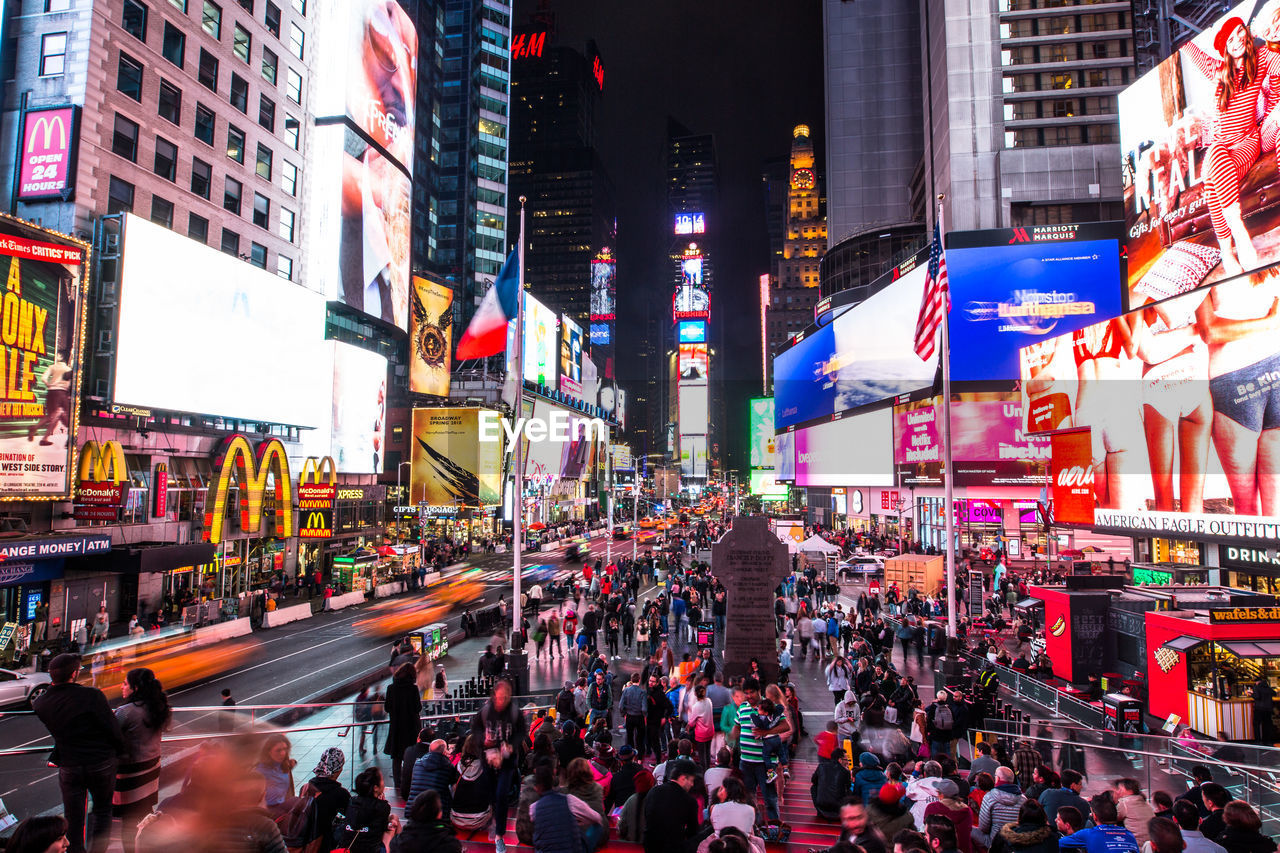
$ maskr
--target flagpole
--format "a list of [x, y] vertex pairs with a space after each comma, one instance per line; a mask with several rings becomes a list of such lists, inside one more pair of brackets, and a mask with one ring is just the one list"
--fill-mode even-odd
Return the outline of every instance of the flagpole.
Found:
[[[947, 635], [953, 644], [957, 636], [957, 624], [954, 516], [954, 469], [952, 456], [950, 364], [949, 341], [949, 295], [944, 298], [941, 332], [942, 391], [944, 507], [945, 516], [946, 556], [945, 574], [947, 587]], [[938, 240], [944, 241], [944, 209], [940, 193], [938, 209]]]
[[[522, 585], [523, 461], [523, 442], [517, 437], [512, 457], [514, 461], [513, 492], [513, 598], [510, 609], [512, 614], [511, 641], [513, 648], [523, 614], [521, 603]], [[520, 225], [517, 250], [518, 270], [517, 305], [513, 364], [517, 392], [515, 396], [515, 419], [523, 418], [523, 338], [525, 271], [525, 212], [526, 196], [520, 196]]]
[[614, 493], [613, 489], [614, 471], [612, 461], [612, 436], [605, 446], [606, 458], [606, 473], [607, 493], [606, 510], [607, 514], [606, 547], [606, 566], [612, 565], [613, 517], [613, 503]]

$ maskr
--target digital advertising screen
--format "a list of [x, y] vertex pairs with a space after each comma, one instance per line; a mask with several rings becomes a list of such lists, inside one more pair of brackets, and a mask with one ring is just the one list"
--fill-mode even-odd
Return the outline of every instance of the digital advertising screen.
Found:
[[628, 446], [620, 444], [611, 444], [612, 464], [615, 471], [630, 471], [634, 470], [634, 459]]
[[522, 371], [525, 379], [555, 388], [560, 352], [557, 315], [536, 299], [526, 294], [524, 310], [524, 342]]
[[703, 258], [699, 256], [683, 258], [681, 262], [681, 287], [703, 288]]
[[443, 397], [448, 397], [452, 357], [453, 291], [449, 286], [415, 276], [412, 280], [411, 321], [410, 389], [413, 393]]
[[780, 482], [794, 483], [796, 475], [795, 442], [795, 431], [778, 433], [775, 437], [775, 467], [776, 479]]
[[[326, 304], [322, 295], [130, 213], [125, 220], [112, 401], [119, 404], [313, 428], [329, 427], [332, 382], [330, 345], [324, 339]], [[175, 274], [180, 274], [183, 286], [175, 287]]]
[[[561, 337], [560, 342], [560, 374], [562, 386], [561, 390], [570, 391], [580, 397], [582, 390], [583, 335], [581, 327], [566, 316], [562, 316], [560, 320]], [[569, 388], [563, 387], [567, 383]]]
[[682, 320], [677, 323], [677, 342], [682, 344], [689, 343], [707, 343], [707, 324], [705, 320]]
[[682, 386], [688, 384], [704, 384], [708, 381], [709, 371], [709, 358], [708, 349], [705, 344], [680, 344], [678, 350], [678, 373], [679, 381]]
[[774, 469], [775, 434], [774, 429], [774, 398], [763, 398], [753, 398], [748, 401], [749, 417], [748, 421], [749, 435], [749, 467]]
[[1268, 539], [1280, 511], [1272, 485], [1280, 475], [1280, 462], [1266, 449], [1280, 428], [1271, 404], [1280, 394], [1280, 340], [1275, 319], [1280, 281], [1273, 270], [1261, 277], [1240, 277], [1137, 309], [1121, 317], [1033, 345], [1022, 350], [1022, 386], [1027, 428], [1034, 431], [1089, 430], [1088, 466], [1082, 440], [1070, 443], [1071, 460], [1058, 461], [1059, 446], [1054, 445], [1054, 466], [1069, 475], [1072, 485], [1085, 484], [1092, 469], [1096, 527], [1174, 533], [1214, 532], [1219, 535]]
[[680, 285], [673, 295], [673, 319], [677, 320], [692, 319], [705, 319], [709, 316], [710, 302], [708, 293], [700, 287], [689, 285]]
[[10, 499], [61, 499], [71, 496], [72, 470], [78, 421], [83, 329], [86, 308], [88, 244], [0, 214], [0, 257], [7, 270], [0, 351], [5, 380], [0, 386], [0, 452], [5, 464], [0, 465], [0, 496]]
[[612, 321], [616, 319], [616, 260], [606, 256], [593, 259], [590, 266], [591, 283], [590, 298], [590, 321], [594, 323], [598, 321]]
[[679, 213], [675, 215], [674, 226], [674, 234], [679, 235], [705, 234], [705, 214], [697, 212]]
[[502, 439], [493, 442], [479, 441], [479, 408], [450, 407], [446, 408], [417, 408], [413, 410], [410, 491], [410, 504], [476, 506], [496, 506], [501, 494], [504, 444]]
[[[1257, 86], [1247, 86], [1223, 102], [1217, 96], [1230, 36], [1257, 68], [1257, 81], [1268, 81], [1280, 66], [1280, 54], [1269, 46], [1280, 42], [1275, 4], [1249, 0], [1230, 4], [1192, 40], [1119, 94], [1120, 148], [1131, 308], [1280, 262], [1280, 225], [1270, 213], [1274, 200], [1270, 147], [1258, 141], [1269, 138], [1279, 117], [1271, 113], [1272, 95], [1255, 105]], [[1213, 168], [1214, 144], [1228, 145], [1230, 168]], [[1242, 19], [1245, 26], [1237, 32], [1222, 32], [1231, 19]], [[1221, 33], [1223, 51], [1216, 43]]]
[[913, 349], [914, 332], [925, 281], [925, 267], [919, 266], [829, 323], [814, 330], [777, 354], [774, 363], [775, 428], [781, 429], [880, 402], [931, 385], [936, 372], [936, 357], [923, 362]]
[[949, 326], [952, 380], [1012, 380], [1018, 377], [1018, 354], [1021, 347], [1110, 318], [1123, 312], [1119, 226], [1104, 223], [956, 232], [947, 234], [946, 258], [952, 299]]
[[681, 473], [684, 477], [703, 478], [707, 477], [707, 436], [686, 436], [682, 435], [680, 441], [680, 451]]
[[778, 483], [774, 472], [767, 470], [751, 470], [750, 475], [750, 483], [749, 488], [751, 493], [767, 500], [778, 500], [788, 497], [789, 487], [785, 484]]
[[589, 331], [590, 341], [593, 346], [611, 346], [613, 342], [613, 322], [593, 322], [590, 323]]
[[849, 415], [827, 423], [795, 430], [795, 485], [805, 487], [874, 486], [894, 486], [892, 439], [892, 409], [887, 407], [855, 415]]
[[[978, 392], [953, 395], [951, 410], [953, 464], [955, 468], [954, 486], [1008, 485], [1041, 487], [1048, 484], [1048, 470], [1051, 451], [1048, 436], [1030, 434], [1025, 431], [1021, 396], [1015, 392]], [[894, 461], [899, 486], [912, 487], [942, 484], [942, 409], [940, 397], [930, 398], [894, 406]]]
[[381, 473], [383, 469], [387, 389], [387, 359], [383, 356], [344, 342], [332, 341], [334, 352], [332, 403], [332, 456], [340, 473]]
[[75, 168], [75, 155], [78, 138], [78, 106], [66, 106], [49, 109], [31, 110], [25, 113], [18, 162], [18, 198], [24, 201], [51, 198], [60, 198], [71, 185]]
[[682, 435], [707, 435], [709, 414], [708, 403], [708, 385], [690, 385], [680, 384], [678, 392], [678, 413], [679, 427]]

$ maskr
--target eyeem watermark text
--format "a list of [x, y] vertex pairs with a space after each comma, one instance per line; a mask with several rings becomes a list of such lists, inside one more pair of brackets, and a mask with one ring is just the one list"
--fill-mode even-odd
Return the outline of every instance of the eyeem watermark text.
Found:
[[511, 453], [515, 446], [515, 439], [521, 435], [530, 442], [556, 442], [561, 443], [580, 440], [585, 438], [597, 443], [608, 443], [608, 427], [602, 418], [576, 418], [563, 411], [553, 411], [548, 418], [519, 418], [514, 421], [491, 411], [480, 411], [478, 420], [479, 440], [483, 442], [497, 442], [506, 436], [506, 452]]

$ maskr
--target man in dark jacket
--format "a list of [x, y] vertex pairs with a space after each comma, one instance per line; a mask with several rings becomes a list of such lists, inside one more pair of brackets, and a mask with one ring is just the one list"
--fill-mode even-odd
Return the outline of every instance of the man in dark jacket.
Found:
[[441, 739], [431, 741], [429, 751], [413, 765], [411, 782], [406, 788], [407, 793], [406, 818], [420, 793], [427, 791], [435, 791], [439, 796], [442, 815], [445, 820], [449, 820], [452, 803], [452, 789], [459, 776], [458, 771], [449, 760], [447, 743]]
[[1201, 820], [1200, 831], [1205, 838], [1215, 842], [1225, 829], [1225, 824], [1223, 815], [1225, 807], [1231, 799], [1231, 795], [1221, 784], [1214, 782], [1206, 782], [1201, 787], [1201, 794], [1203, 802], [1210, 813]]
[[408, 796], [411, 787], [414, 768], [418, 760], [429, 752], [429, 746], [434, 738], [434, 732], [430, 726], [425, 726], [420, 730], [418, 740], [413, 744], [407, 747], [402, 757], [402, 767], [401, 774], [394, 780], [397, 794], [406, 798], [406, 812], [414, 799]]
[[637, 753], [635, 749], [629, 745], [624, 745], [617, 750], [619, 764], [613, 772], [606, 800], [606, 808], [620, 807], [625, 804], [628, 798], [636, 792], [635, 779], [638, 774], [645, 769], [642, 764], [635, 760]]
[[594, 724], [596, 719], [608, 716], [611, 704], [611, 691], [605, 680], [605, 672], [601, 670], [596, 670], [592, 682], [588, 688], [587, 696], [589, 709], [588, 724]]
[[662, 687], [661, 683], [656, 675], [650, 675], [646, 709], [646, 749], [653, 754], [658, 761], [663, 760], [661, 733], [668, 715], [672, 709], [671, 703]]
[[852, 783], [847, 754], [840, 750], [831, 757], [820, 758], [811, 780], [811, 798], [817, 814], [827, 819], [838, 820], [841, 802], [849, 795]]
[[442, 815], [440, 797], [433, 791], [425, 791], [407, 806], [408, 821], [400, 833], [391, 841], [389, 853], [416, 853], [429, 850], [433, 853], [462, 853], [461, 843], [456, 837], [453, 828]]
[[[97, 853], [105, 852], [111, 835], [112, 801], [118, 757], [125, 747], [119, 723], [101, 690], [76, 683], [81, 667], [81, 657], [75, 654], [60, 654], [52, 659], [48, 670], [52, 683], [46, 692], [32, 703], [33, 711], [53, 736], [54, 746], [51, 762], [57, 765], [65, 818], [69, 824], [67, 834], [71, 853], [83, 853], [90, 848]], [[92, 797], [92, 828], [86, 833], [86, 797]]]
[[518, 795], [517, 771], [526, 734], [526, 724], [522, 713], [512, 700], [512, 685], [504, 679], [495, 684], [490, 698], [472, 719], [471, 734], [483, 740], [484, 749], [495, 758], [497, 777], [494, 799], [495, 832], [500, 839], [506, 831], [509, 808]]
[[646, 853], [677, 853], [691, 848], [690, 840], [697, 831], [699, 820], [697, 802], [690, 792], [698, 775], [697, 768], [689, 761], [677, 760], [668, 769], [664, 783], [650, 791], [645, 800], [644, 806], [645, 824], [643, 846]]

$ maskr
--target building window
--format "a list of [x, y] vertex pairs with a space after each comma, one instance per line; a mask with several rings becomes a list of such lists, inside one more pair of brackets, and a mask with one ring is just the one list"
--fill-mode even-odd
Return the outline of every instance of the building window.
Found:
[[303, 79], [300, 73], [290, 67], [287, 71], [286, 93], [288, 98], [296, 104], [301, 104]]
[[229, 176], [225, 177], [223, 208], [228, 211], [233, 213], [239, 215], [241, 207], [242, 184], [234, 178]]
[[204, 0], [202, 16], [202, 28], [216, 40], [220, 40], [222, 19], [222, 10], [220, 6], [210, 0]]
[[180, 124], [181, 96], [181, 90], [166, 81], [162, 80], [160, 86], [158, 115], [175, 124]]
[[221, 234], [221, 240], [220, 247], [221, 251], [230, 255], [239, 257], [239, 246], [240, 238], [238, 234], [228, 229], [223, 228]]
[[268, 198], [255, 192], [254, 196], [253, 215], [253, 223], [257, 226], [265, 229], [269, 228], [270, 202]]
[[44, 5], [44, 13], [69, 11], [70, 7], [70, 0], [45, 0]]
[[164, 58], [179, 68], [183, 67], [185, 54], [185, 34], [166, 20], [164, 27], [162, 54]]
[[112, 152], [131, 161], [136, 162], [139, 125], [117, 113], [115, 116], [112, 143]]
[[293, 197], [297, 197], [298, 167], [286, 160], [282, 164], [282, 187], [286, 193]]
[[262, 60], [261, 71], [263, 78], [273, 85], [277, 84], [278, 58], [276, 54], [270, 50], [264, 47], [262, 53]]
[[217, 58], [201, 47], [198, 77], [199, 82], [207, 88], [216, 92], [218, 87], [218, 68], [219, 64]]
[[147, 7], [136, 0], [124, 0], [122, 18], [122, 28], [129, 34], [141, 41], [145, 42], [148, 11]]
[[150, 220], [167, 228], [172, 228], [173, 221], [174, 207], [172, 203], [158, 196], [153, 195]]
[[214, 145], [216, 117], [214, 111], [197, 103], [195, 117], [195, 138], [211, 146]]
[[191, 191], [204, 199], [209, 199], [211, 190], [212, 168], [210, 164], [197, 158], [193, 158], [192, 165]]
[[265, 270], [267, 266], [267, 248], [261, 244], [251, 243], [250, 257], [249, 262], [255, 266]]
[[237, 162], [243, 164], [245, 156], [245, 135], [243, 131], [233, 125], [229, 125], [227, 139], [227, 156]]
[[188, 236], [193, 239], [198, 241], [203, 244], [207, 244], [209, 223], [207, 219], [194, 213], [189, 213]]
[[293, 259], [278, 254], [277, 259], [277, 275], [289, 281], [293, 281]]
[[[143, 68], [142, 64], [121, 52], [118, 67], [117, 90], [140, 103], [142, 98], [142, 82]], [[62, 58], [59, 58], [59, 69], [57, 73], [61, 73]], [[65, 49], [65, 34], [62, 34], [64, 51]], [[42, 73], [43, 75], [44, 61], [42, 57]]]
[[291, 0], [292, 6], [298, 14], [305, 16], [307, 7], [307, 0]]
[[231, 77], [230, 92], [229, 100], [232, 106], [243, 113], [247, 113], [247, 107], [249, 90], [248, 82], [237, 74], [232, 73]]
[[109, 187], [108, 214], [132, 212], [135, 186], [114, 176], [110, 178]]
[[170, 0], [170, 3], [181, 11], [185, 15], [188, 10], [188, 4], [187, 0]]
[[64, 73], [67, 41], [67, 32], [49, 33], [42, 36], [39, 75], [43, 77], [60, 75]]
[[269, 147], [258, 142], [256, 156], [256, 164], [255, 171], [258, 176], [270, 181], [272, 176], [272, 170], [273, 152]]
[[172, 182], [176, 180], [176, 164], [178, 152], [176, 144], [157, 136], [153, 170], [156, 174]]
[[248, 63], [251, 46], [251, 35], [245, 28], [238, 24], [234, 25], [233, 40], [233, 51], [243, 62]]
[[294, 241], [296, 216], [294, 212], [286, 208], [281, 207], [279, 213], [278, 233], [280, 237], [291, 243]]
[[237, 0], [238, 4], [244, 9], [252, 15], [254, 12], [254, 0]]
[[300, 123], [295, 117], [286, 116], [284, 134], [291, 148], [298, 150], [300, 146]]
[[291, 52], [300, 60], [304, 58], [304, 32], [297, 24], [291, 22], [289, 43]]
[[260, 95], [260, 101], [258, 121], [260, 126], [274, 133], [275, 111], [275, 103], [265, 95]]
[[275, 38], [279, 39], [281, 31], [281, 10], [276, 4], [268, 0], [265, 10], [264, 19], [265, 26], [268, 30]]

